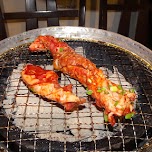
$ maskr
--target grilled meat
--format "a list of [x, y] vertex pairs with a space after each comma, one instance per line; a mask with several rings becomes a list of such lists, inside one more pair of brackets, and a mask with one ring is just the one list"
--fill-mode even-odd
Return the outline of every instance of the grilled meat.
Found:
[[115, 120], [114, 116], [126, 116], [126, 118], [133, 116], [134, 112], [134, 103], [136, 96], [134, 90], [127, 90], [123, 89], [121, 85], [117, 84], [114, 83], [107, 79], [102, 70], [97, 68], [96, 65], [86, 58], [78, 54], [69, 46], [64, 42], [51, 36], [45, 35], [47, 36], [38, 36], [33, 43], [29, 46], [29, 50], [33, 52], [37, 51], [41, 51], [48, 50], [50, 51], [53, 57], [54, 61], [53, 60], [53, 65], [55, 69], [61, 71], [66, 74], [67, 74], [71, 77], [74, 78], [84, 85], [87, 89], [87, 93], [93, 97], [96, 101], [97, 106], [105, 109], [104, 114], [105, 112], [105, 120], [110, 122], [112, 126], [113, 125], [115, 124]]
[[39, 66], [31, 65], [33, 64], [28, 64], [23, 70], [21, 73], [22, 78], [23, 80], [30, 90], [36, 94], [40, 95], [50, 100], [53, 100], [57, 102], [65, 107], [65, 110], [70, 111], [72, 110], [80, 104], [84, 103], [85, 101], [85, 99], [81, 99], [72, 93], [72, 86], [71, 84], [63, 87], [60, 86], [58, 82], [58, 76], [54, 71], [50, 70], [45, 70]]

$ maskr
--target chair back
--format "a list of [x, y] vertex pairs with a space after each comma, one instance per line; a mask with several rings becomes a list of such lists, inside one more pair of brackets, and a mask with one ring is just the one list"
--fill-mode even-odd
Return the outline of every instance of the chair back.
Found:
[[78, 19], [78, 26], [85, 26], [85, 18], [86, 4], [86, 0], [79, 0], [79, 4], [78, 8], [61, 8], [63, 9], [58, 8], [56, 0], [44, 0], [46, 4], [46, 10], [41, 11], [37, 9], [37, 0], [25, 0], [25, 7], [26, 11], [22, 12], [4, 12], [4, 7], [2, 1], [0, 4], [0, 40], [1, 40], [8, 37], [6, 26], [7, 21], [12, 20], [14, 21], [25, 20], [26, 24], [26, 31], [34, 29], [39, 28], [39, 23], [38, 25], [39, 20], [46, 19], [47, 21], [47, 26], [59, 26], [59, 22], [60, 18], [68, 17], [69, 18], [73, 18], [77, 17]]
[[[108, 4], [107, 0], [100, 0], [99, 20], [99, 28], [107, 30], [107, 20], [108, 12], [112, 11], [117, 12], [121, 12], [120, 20], [119, 21], [117, 33], [121, 34], [130, 38], [130, 32], [134, 32], [134, 36], [135, 37], [131, 37], [133, 39], [143, 44], [148, 46], [150, 41], [150, 33], [151, 29], [150, 14], [151, 8], [150, 1], [148, 0], [119, 0], [119, 3], [110, 4], [110, 3]], [[138, 13], [137, 14], [136, 25], [135, 23], [135, 19], [134, 22], [134, 31], [131, 28], [132, 21], [133, 19], [132, 17], [134, 12]]]

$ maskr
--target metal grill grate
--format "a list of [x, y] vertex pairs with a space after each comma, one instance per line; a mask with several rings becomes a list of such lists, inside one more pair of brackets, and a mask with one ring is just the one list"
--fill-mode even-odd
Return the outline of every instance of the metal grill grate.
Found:
[[[20, 77], [20, 72], [25, 64], [30, 63], [42, 66], [47, 69], [51, 69], [53, 60], [49, 53], [30, 53], [28, 50], [28, 45], [23, 45], [10, 50], [1, 56], [0, 61], [0, 88], [1, 86], [0, 95], [1, 102], [0, 115], [0, 146], [5, 149], [10, 149], [10, 151], [32, 151], [36, 152], [49, 151], [103, 151], [105, 150], [138, 151], [140, 147], [152, 137], [152, 90], [152, 80], [151, 71], [146, 68], [143, 64], [132, 56], [123, 51], [113, 47], [105, 45], [104, 43], [98, 43], [86, 41], [74, 41], [72, 40], [67, 42], [71, 47], [76, 48], [77, 52], [85, 56], [97, 65], [97, 67], [102, 68], [107, 76], [108, 78], [113, 77], [113, 79], [117, 79], [123, 84], [121, 77], [124, 76], [127, 82], [133, 85], [138, 94], [138, 99], [136, 103], [136, 110], [137, 114], [130, 120], [118, 119], [117, 125], [113, 128], [107, 123], [103, 122], [103, 115], [102, 110], [99, 110], [94, 104], [94, 100], [86, 95], [85, 90], [82, 85], [78, 82], [59, 72], [58, 73], [60, 77], [59, 81], [61, 85], [65, 85], [71, 82], [74, 86], [74, 92], [79, 96], [86, 97], [88, 102], [71, 114], [64, 111], [62, 107], [53, 101], [48, 101], [38, 96], [32, 94], [23, 84]], [[116, 75], [112, 75], [115, 71]]]

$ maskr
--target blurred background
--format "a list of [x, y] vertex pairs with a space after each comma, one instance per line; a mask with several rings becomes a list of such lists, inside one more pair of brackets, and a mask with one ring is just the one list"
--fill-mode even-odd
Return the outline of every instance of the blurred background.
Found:
[[[99, 20], [99, 1], [101, 0], [87, 0], [86, 3], [86, 22], [85, 26], [88, 27], [98, 28]], [[23, 0], [1, 0], [3, 1], [4, 9], [5, 12], [14, 11], [14, 12], [19, 11], [25, 11], [25, 1]], [[108, 13], [108, 17], [107, 30], [117, 32], [119, 20], [120, 18], [121, 12], [117, 12], [111, 11], [109, 12]], [[9, 36], [23, 32], [25, 29], [25, 23], [24, 21], [19, 23], [14, 22], [11, 20], [8, 25]], [[62, 9], [62, 8], [71, 7], [71, 8], [78, 7], [78, 1], [76, 0], [57, 0], [58, 6], [58, 7]], [[73, 21], [68, 20], [64, 19], [65, 20], [60, 21], [60, 25], [65, 25], [76, 26], [78, 25], [77, 20]], [[133, 28], [135, 27], [137, 15], [138, 15], [137, 13], [133, 13], [132, 15], [132, 32], [131, 30], [130, 33], [131, 37], [134, 37]], [[44, 0], [38, 0], [38, 1], [37, 5], [39, 10], [45, 10], [46, 8]], [[47, 26], [45, 21], [41, 21], [40, 23], [40, 27], [45, 27]], [[108, 3], [118, 3], [121, 1], [117, 0], [108, 0]], [[17, 5], [14, 5], [15, 4]]]
[[[129, 11], [133, 7], [137, 5], [140, 4], [139, 7], [142, 10], [140, 16], [137, 10], [131, 12], [131, 16], [129, 28], [129, 34], [125, 36], [127, 36], [138, 41], [139, 42], [151, 48], [152, 46], [152, 30], [150, 27], [152, 24], [152, 11], [149, 15], [148, 9], [152, 10], [152, 8], [152, 6], [148, 4], [152, 4], [151, 0], [107, 0], [107, 4], [124, 4], [124, 8], [126, 9], [126, 4], [128, 5]], [[103, 28], [103, 27], [99, 25], [100, 2], [102, 1], [98, 0], [86, 0], [86, 12], [85, 27], [99, 28]], [[119, 24], [120, 19], [122, 19], [122, 10], [125, 12], [121, 7], [117, 9], [117, 6], [115, 11], [111, 9], [107, 11], [107, 18], [106, 29], [109, 31], [116, 32], [124, 35], [123, 33], [119, 32], [118, 32]], [[26, 10], [25, 5], [25, 0], [0, 0], [1, 4], [3, 7], [4, 12], [22, 12]], [[12, 36], [25, 31], [26, 23], [25, 25], [25, 20], [21, 20], [20, 22], [16, 22], [15, 20], [9, 20], [7, 25], [7, 30], [8, 36]], [[58, 9], [65, 9], [69, 8], [74, 9], [79, 7], [79, 0], [56, 0]], [[61, 20], [60, 21], [60, 26], [77, 26], [78, 24], [78, 19], [74, 18], [74, 20], [69, 20], [69, 18], [65, 18]], [[37, 0], [37, 10], [40, 11], [46, 10], [46, 0]], [[41, 28], [43, 27], [47, 27], [47, 22], [43, 20], [42, 19], [39, 23], [39, 27]], [[136, 32], [137, 24], [138, 17], [140, 17], [140, 23], [138, 23], [138, 27], [140, 26], [142, 27], [138, 28], [138, 33], [140, 32], [140, 36], [139, 34], [137, 39], [135, 36], [136, 36]], [[148, 21], [150, 19], [151, 23]], [[144, 4], [143, 7], [141, 4]]]

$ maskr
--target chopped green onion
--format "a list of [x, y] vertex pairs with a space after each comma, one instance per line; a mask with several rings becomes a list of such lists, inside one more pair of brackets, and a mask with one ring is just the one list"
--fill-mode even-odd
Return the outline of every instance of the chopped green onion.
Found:
[[110, 89], [110, 91], [115, 92], [119, 91], [117, 90], [119, 89], [115, 86], [111, 86]]
[[30, 91], [34, 93], [35, 93], [35, 92], [33, 88], [30, 88]]
[[113, 86], [111, 85], [109, 85], [109, 88]]
[[121, 93], [123, 95], [126, 93], [125, 90], [122, 90]]
[[100, 93], [103, 91], [100, 89], [98, 89], [97, 92]]
[[88, 95], [92, 95], [93, 91], [91, 90], [87, 90], [86, 94]]
[[98, 93], [101, 93], [102, 92], [101, 87], [98, 87], [97, 90]]
[[101, 88], [102, 91], [106, 91], [106, 88], [104, 87]]
[[106, 88], [104, 87], [100, 88], [102, 87], [98, 87], [97, 92], [101, 93], [102, 91], [106, 91]]
[[119, 101], [115, 101], [114, 107], [115, 106], [116, 107], [118, 105]]
[[133, 88], [128, 90], [130, 91], [128, 92], [135, 93], [135, 89]]
[[59, 51], [62, 52], [64, 50], [61, 46], [61, 48], [59, 48]]
[[125, 115], [125, 119], [130, 119], [134, 116], [134, 112], [130, 112], [132, 113], [129, 113]]
[[108, 122], [108, 115], [104, 113], [104, 121], [107, 122]]
[[119, 90], [122, 90], [123, 89], [121, 85], [119, 85], [117, 86]]
[[90, 89], [86, 88], [86, 92], [87, 91]]

